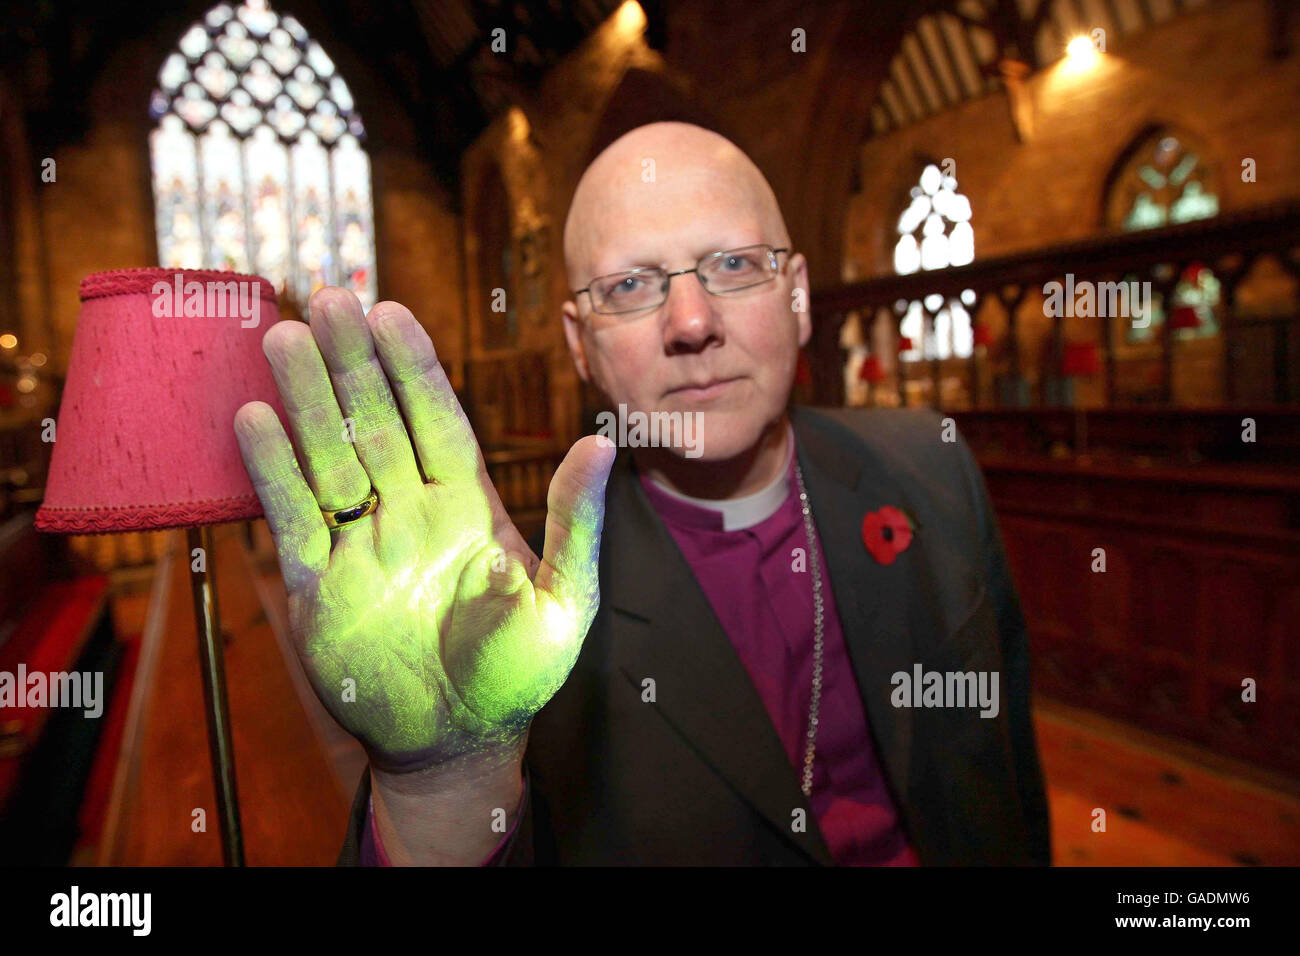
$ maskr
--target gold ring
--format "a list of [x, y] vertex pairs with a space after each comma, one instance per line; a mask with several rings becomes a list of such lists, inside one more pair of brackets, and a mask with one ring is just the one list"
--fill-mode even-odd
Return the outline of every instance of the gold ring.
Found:
[[331, 531], [335, 530], [344, 525], [356, 521], [369, 515], [376, 509], [378, 501], [377, 491], [372, 489], [368, 496], [357, 504], [343, 509], [328, 511], [322, 508], [322, 515], [326, 524]]

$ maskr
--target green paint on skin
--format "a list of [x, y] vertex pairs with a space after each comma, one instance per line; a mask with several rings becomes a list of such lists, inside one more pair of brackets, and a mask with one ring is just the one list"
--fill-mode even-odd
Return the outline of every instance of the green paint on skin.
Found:
[[[348, 341], [337, 347], [347, 370], [330, 372], [342, 415], [356, 421], [356, 453], [379, 494], [378, 510], [335, 533], [332, 547], [315, 498], [273, 411], [265, 406], [243, 411], [237, 431], [245, 461], [270, 523], [289, 594], [290, 620], [304, 668], [320, 699], [340, 724], [363, 743], [376, 766], [392, 770], [416, 770], [458, 755], [513, 743], [568, 677], [599, 604], [598, 551], [604, 512], [604, 477], [580, 493], [567, 515], [551, 515], [553, 573], [538, 572], [535, 586], [519, 556], [530, 552], [508, 520], [480, 468], [473, 434], [424, 335], [394, 319], [395, 328], [375, 331], [384, 366]], [[286, 400], [305, 471], [317, 487], [341, 467], [333, 416], [318, 411], [324, 370], [295, 360], [292, 376], [276, 376], [282, 392], [301, 392], [302, 402]], [[343, 701], [344, 680], [355, 681], [356, 702]], [[432, 481], [425, 485], [411, 447], [413, 442]], [[510, 557], [504, 572], [491, 569], [502, 549]], [[336, 346], [333, 330], [320, 342], [323, 353]]]
[[[492, 561], [501, 545], [491, 537], [491, 505], [476, 487], [450, 501], [439, 487], [421, 487], [427, 503], [414, 508], [427, 535], [400, 533], [402, 548], [385, 547], [382, 562], [372, 552], [373, 537], [386, 537], [395, 517], [384, 513], [386, 502], [367, 521], [377, 525], [372, 537], [362, 528], [344, 528], [319, 588], [298, 597], [313, 636], [303, 649], [314, 670], [313, 683], [334, 716], [369, 748], [401, 764], [447, 746], [501, 742], [516, 734], [565, 682], [599, 602], [596, 561], [603, 503], [579, 520], [573, 536], [592, 560], [567, 562], [566, 572], [576, 575], [568, 602], [535, 590], [519, 560], [511, 557], [505, 572], [492, 571]], [[342, 702], [343, 679], [350, 677], [357, 682], [357, 702]], [[369, 538], [354, 548], [352, 536]], [[435, 515], [451, 516], [433, 527]]]

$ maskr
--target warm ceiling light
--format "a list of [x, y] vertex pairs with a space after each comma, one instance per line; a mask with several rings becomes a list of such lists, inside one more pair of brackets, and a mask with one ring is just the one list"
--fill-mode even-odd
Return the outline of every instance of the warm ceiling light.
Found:
[[529, 122], [525, 113], [518, 106], [511, 106], [507, 115], [509, 134], [516, 142], [524, 142], [529, 138], [531, 131]]
[[15, 348], [17, 344], [17, 337], [11, 333], [0, 334], [0, 348], [9, 349]]
[[617, 29], [621, 32], [628, 33], [638, 33], [646, 27], [646, 17], [644, 11], [636, 0], [626, 0], [615, 13]]
[[1066, 52], [1073, 59], [1080, 62], [1092, 59], [1097, 53], [1096, 47], [1092, 39], [1085, 35], [1079, 35], [1070, 40], [1067, 46]]

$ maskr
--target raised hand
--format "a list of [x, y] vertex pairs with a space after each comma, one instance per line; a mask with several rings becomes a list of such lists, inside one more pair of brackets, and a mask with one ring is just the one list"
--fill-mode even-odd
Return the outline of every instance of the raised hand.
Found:
[[[518, 746], [533, 716], [565, 682], [598, 606], [598, 556], [606, 482], [614, 456], [613, 446], [591, 435], [571, 447], [549, 486], [545, 553], [540, 562], [511, 523], [487, 474], [480, 450], [427, 335], [408, 310], [394, 302], [379, 303], [366, 318], [356, 297], [340, 288], [318, 290], [309, 303], [310, 324], [284, 320], [267, 331], [263, 344], [292, 428], [297, 456], [274, 411], [263, 402], [247, 403], [234, 419], [242, 455], [269, 521], [289, 597], [290, 626], [302, 664], [324, 706], [365, 746], [373, 766], [392, 772], [429, 768], [463, 755]], [[379, 496], [375, 512], [331, 532], [321, 514], [360, 503], [373, 488]]]

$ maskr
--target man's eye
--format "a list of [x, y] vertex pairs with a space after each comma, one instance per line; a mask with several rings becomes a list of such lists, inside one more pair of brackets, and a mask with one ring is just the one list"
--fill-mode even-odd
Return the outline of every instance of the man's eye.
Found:
[[641, 289], [645, 283], [639, 276], [627, 276], [606, 285], [603, 293], [608, 297], [624, 297]]
[[721, 270], [728, 273], [741, 274], [757, 268], [757, 262], [750, 256], [746, 254], [730, 254], [721, 258]]

